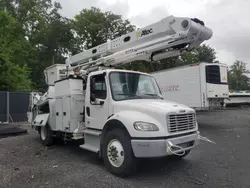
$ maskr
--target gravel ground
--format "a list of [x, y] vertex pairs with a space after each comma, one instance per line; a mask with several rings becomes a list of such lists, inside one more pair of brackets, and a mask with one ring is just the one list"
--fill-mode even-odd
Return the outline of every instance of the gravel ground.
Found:
[[38, 134], [34, 131], [29, 129], [29, 133], [25, 135], [0, 139], [0, 186], [5, 188], [10, 187], [16, 188], [23, 187], [81, 187], [91, 188], [94, 187], [136, 187], [140, 188], [147, 187], [157, 188], [161, 187], [168, 188], [180, 187], [181, 188], [212, 187], [243, 188], [250, 187], [250, 109], [233, 110], [204, 113], [199, 113], [198, 118], [201, 134], [217, 143], [213, 144], [203, 142], [196, 148], [182, 161], [173, 161], [168, 158], [160, 159], [142, 160], [139, 166], [139, 170], [135, 176], [125, 179], [118, 178], [108, 173], [105, 168], [102, 161], [98, 160], [93, 153], [80, 149], [78, 146], [71, 143], [65, 144], [57, 144], [49, 148], [45, 147], [40, 143]]

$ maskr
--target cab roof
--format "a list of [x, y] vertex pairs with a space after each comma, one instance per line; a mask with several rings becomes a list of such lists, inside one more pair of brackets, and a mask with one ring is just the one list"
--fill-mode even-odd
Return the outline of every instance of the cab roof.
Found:
[[150, 74], [138, 71], [131, 70], [117, 69], [113, 68], [115, 69], [110, 68], [108, 69], [100, 70], [92, 72], [90, 73], [93, 74], [100, 74], [104, 72], [108, 73], [113, 72], [125, 72], [134, 73], [141, 74], [149, 76], [153, 76]]

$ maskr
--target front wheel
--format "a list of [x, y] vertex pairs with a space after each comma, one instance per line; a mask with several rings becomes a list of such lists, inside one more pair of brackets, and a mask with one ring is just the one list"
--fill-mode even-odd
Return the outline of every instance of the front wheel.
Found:
[[39, 131], [40, 135], [40, 139], [43, 144], [43, 145], [48, 146], [52, 145], [54, 140], [54, 139], [52, 135], [52, 131], [49, 125], [48, 124], [46, 125], [41, 127]]
[[119, 129], [116, 129], [109, 132], [105, 135], [103, 146], [103, 157], [104, 163], [108, 170], [112, 173], [118, 176], [123, 177], [127, 176], [135, 172], [136, 168], [136, 160], [133, 153], [131, 145], [131, 140], [128, 134], [124, 131]]

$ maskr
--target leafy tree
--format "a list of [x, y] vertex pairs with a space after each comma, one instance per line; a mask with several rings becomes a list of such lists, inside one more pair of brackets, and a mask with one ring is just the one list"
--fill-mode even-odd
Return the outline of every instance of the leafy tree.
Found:
[[197, 54], [197, 52], [193, 51], [191, 52], [186, 52], [181, 55], [181, 60], [183, 63], [184, 64], [191, 64], [198, 63], [199, 61]]
[[250, 88], [250, 80], [245, 74], [250, 72], [246, 67], [246, 63], [241, 61], [238, 61], [238, 60], [234, 62], [233, 65], [230, 66], [230, 69], [228, 73], [230, 75], [228, 76], [229, 82], [229, 86], [231, 90], [249, 90]]
[[12, 63], [4, 58], [1, 53], [0, 55], [0, 90], [9, 91], [29, 91], [32, 89], [31, 85], [32, 85], [31, 81], [29, 78], [29, 72], [26, 66], [20, 67], [19, 65]]
[[216, 58], [216, 53], [214, 49], [205, 44], [202, 45], [195, 49], [196, 55], [197, 58], [199, 62], [201, 62], [214, 63]]
[[[74, 37], [71, 31], [71, 26], [68, 19], [61, 16], [58, 11], [61, 9], [60, 3], [55, 2], [53, 5], [52, 0], [2, 0], [3, 9], [9, 12], [17, 21], [21, 29], [20, 30], [24, 38], [26, 38], [29, 45], [32, 46], [33, 50], [32, 52], [26, 50], [27, 54], [32, 54], [36, 57], [36, 61], [30, 61], [25, 57], [28, 68], [32, 69], [30, 77], [34, 83], [34, 85], [37, 89], [42, 90], [46, 89], [46, 86], [44, 80], [43, 70], [47, 67], [53, 64], [58, 63], [64, 63], [64, 56], [69, 53], [69, 51], [72, 47]], [[18, 56], [24, 53], [16, 53], [15, 57], [19, 58]], [[21, 61], [13, 61], [19, 64]]]
[[75, 16], [75, 18], [72, 22], [73, 28], [76, 34], [76, 37], [78, 41], [78, 48], [79, 50], [88, 49], [96, 46], [106, 42], [108, 38], [109, 39], [113, 40], [112, 39], [116, 38], [121, 35], [125, 34], [134, 30], [135, 26], [131, 25], [129, 21], [127, 20], [123, 20], [121, 16], [120, 15], [116, 15], [110, 12], [102, 12], [99, 8], [91, 7], [91, 9], [83, 9], [80, 13]]
[[0, 90], [17, 91], [25, 91], [31, 89], [31, 82], [29, 78], [29, 73], [26, 65], [26, 61], [32, 60], [29, 52], [33, 52], [31, 47], [25, 38], [23, 38], [19, 25], [18, 26], [17, 21], [6, 12], [0, 10], [0, 34], [1, 32], [0, 41]]
[[37, 36], [44, 27], [45, 24], [49, 21], [51, 14], [52, 14], [60, 8], [60, 4], [56, 3], [55, 2], [56, 7], [53, 7], [52, 0], [0, 0], [2, 1], [3, 9], [5, 10], [14, 17], [24, 30], [26, 35], [29, 39], [31, 41], [35, 40]]
[[191, 52], [187, 52], [182, 55], [181, 54], [181, 58], [184, 64], [191, 64], [200, 62], [213, 63], [215, 62], [216, 58], [216, 53], [214, 49], [209, 46], [205, 44], [203, 44], [195, 49]]

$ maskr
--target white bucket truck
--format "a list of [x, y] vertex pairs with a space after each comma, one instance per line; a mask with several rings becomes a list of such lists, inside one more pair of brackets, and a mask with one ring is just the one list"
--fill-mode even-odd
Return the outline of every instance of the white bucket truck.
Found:
[[97, 153], [104, 161], [105, 165], [110, 172], [118, 176], [127, 176], [136, 169], [136, 158], [157, 157], [172, 155], [181, 158], [187, 155], [196, 144], [199, 134], [195, 111], [183, 105], [163, 100], [161, 92], [155, 79], [149, 74], [139, 72], [110, 68], [138, 60], [154, 61], [178, 55], [186, 51], [190, 51], [212, 36], [212, 32], [209, 28], [205, 27], [203, 22], [197, 19], [170, 16], [146, 27], [122, 36], [113, 40], [80, 53], [68, 58], [65, 65], [53, 65], [45, 70], [46, 81], [49, 87], [47, 91], [33, 108], [33, 115], [32, 126], [39, 132], [42, 143], [47, 146], [51, 145], [56, 137], [69, 140], [82, 140], [81, 148]]
[[164, 70], [152, 73], [152, 76], [154, 76], [160, 88], [164, 99], [183, 104], [188, 106], [198, 111], [204, 111], [216, 109], [219, 109], [224, 106], [225, 101], [227, 101], [229, 97], [229, 88], [227, 76], [227, 67], [225, 64], [217, 63], [210, 63], [203, 62], [199, 63], [183, 66]]

